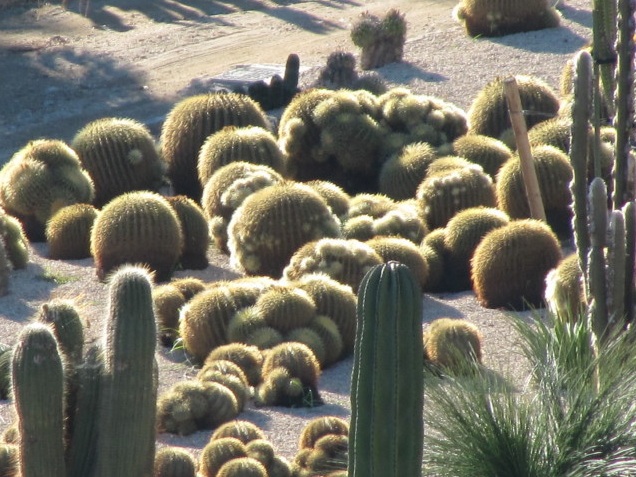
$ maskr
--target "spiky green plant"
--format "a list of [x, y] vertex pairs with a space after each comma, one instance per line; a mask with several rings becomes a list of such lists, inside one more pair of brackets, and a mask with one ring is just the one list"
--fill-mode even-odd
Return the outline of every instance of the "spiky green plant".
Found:
[[353, 25], [351, 31], [351, 41], [361, 49], [360, 67], [364, 70], [374, 69], [389, 63], [398, 62], [402, 60], [404, 44], [406, 40], [407, 23], [403, 14], [396, 9], [391, 9], [381, 18], [367, 12], [362, 13]]
[[209, 261], [207, 255], [210, 243], [210, 236], [207, 222], [201, 207], [197, 202], [186, 196], [181, 195], [179, 196], [170, 196], [166, 198], [176, 214], [182, 231], [183, 239], [183, 248], [179, 260], [179, 266], [184, 269], [189, 269], [198, 270], [207, 268]]
[[236, 420], [220, 425], [212, 434], [209, 441], [211, 442], [218, 439], [229, 437], [237, 439], [244, 444], [246, 444], [254, 440], [266, 439], [266, 436], [262, 429], [252, 422], [245, 420]]
[[478, 364], [482, 362], [483, 335], [476, 325], [464, 319], [436, 318], [424, 329], [423, 338], [425, 359], [431, 364], [443, 372], [456, 373], [460, 374], [470, 367], [468, 363], [472, 361]]
[[165, 447], [158, 450], [155, 457], [154, 470], [153, 477], [196, 477], [196, 462], [194, 456], [189, 452], [183, 449], [176, 447]]
[[48, 245], [48, 254], [50, 258], [61, 260], [89, 258], [91, 256], [90, 247], [90, 232], [98, 214], [98, 210], [90, 204], [74, 204], [62, 208], [55, 213], [47, 222], [45, 231], [46, 241]]
[[456, 138], [452, 145], [452, 150], [453, 154], [466, 159], [473, 163], [480, 165], [486, 173], [494, 179], [500, 167], [512, 156], [512, 152], [508, 146], [500, 140], [487, 136], [479, 134], [467, 134]]
[[234, 437], [218, 437], [209, 441], [204, 447], [199, 458], [199, 464], [198, 466], [200, 474], [204, 477], [216, 477], [223, 464], [237, 458], [243, 457], [247, 457], [247, 450], [244, 442]]
[[9, 215], [0, 206], [0, 236], [4, 244], [7, 255], [13, 269], [25, 269], [29, 260], [29, 251], [28, 240], [18, 219]]

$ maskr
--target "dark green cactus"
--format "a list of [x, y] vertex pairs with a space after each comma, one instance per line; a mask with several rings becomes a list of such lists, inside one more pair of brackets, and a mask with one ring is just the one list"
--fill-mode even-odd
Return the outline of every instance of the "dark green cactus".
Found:
[[198, 203], [184, 195], [172, 196], [166, 198], [178, 217], [182, 232], [183, 238], [183, 249], [179, 258], [179, 266], [184, 269], [200, 270], [208, 267], [209, 261], [207, 255], [210, 243], [210, 237], [207, 222], [202, 209]]
[[352, 89], [353, 84], [359, 77], [356, 67], [356, 61], [355, 57], [352, 53], [344, 51], [333, 51], [327, 58], [325, 66], [321, 68], [317, 79], [313, 86], [335, 90], [340, 89]]
[[471, 261], [471, 275], [474, 289], [479, 303], [486, 308], [501, 308], [524, 309], [528, 307], [542, 307], [545, 289], [545, 279], [549, 271], [557, 266], [561, 258], [561, 249], [557, 237], [545, 223], [534, 219], [520, 219], [492, 230], [484, 236], [476, 248]]
[[480, 165], [484, 171], [494, 179], [501, 166], [512, 157], [512, 152], [508, 146], [500, 140], [487, 136], [479, 134], [467, 134], [457, 138], [452, 144], [453, 154], [464, 158], [473, 163]]
[[13, 269], [22, 269], [26, 268], [29, 258], [29, 251], [28, 240], [18, 219], [9, 215], [0, 207], [0, 238], [4, 244], [6, 252]]
[[20, 473], [21, 477], [65, 477], [67, 473], [64, 455], [64, 417], [65, 403], [64, 392], [65, 386], [63, 361], [54, 334], [48, 326], [40, 323], [33, 323], [26, 326], [19, 335], [17, 344], [13, 353], [12, 366], [12, 384], [15, 407], [18, 416], [19, 436]]
[[299, 183], [291, 182], [264, 188], [248, 196], [240, 207], [234, 213], [228, 227], [228, 243], [231, 265], [249, 275], [265, 275], [278, 278], [296, 250], [306, 243], [326, 237], [338, 237], [340, 233], [340, 223], [322, 197], [311, 188]]
[[432, 321], [425, 329], [423, 333], [424, 353], [425, 358], [430, 364], [444, 372], [449, 372], [455, 374], [462, 374], [469, 373], [471, 369], [471, 363], [482, 364], [482, 334], [476, 325], [464, 319], [439, 318]]
[[94, 206], [101, 207], [117, 196], [135, 190], [145, 190], [158, 191], [164, 183], [165, 165], [160, 157], [152, 135], [145, 125], [133, 119], [119, 118], [102, 118], [89, 123], [79, 130], [70, 144], [77, 153], [82, 166], [92, 178], [95, 188]]
[[31, 142], [15, 153], [11, 158], [0, 170], [0, 205], [6, 212], [20, 220], [27, 237], [33, 241], [45, 241], [45, 224], [53, 214], [65, 206], [77, 203], [90, 203], [94, 196], [94, 186], [87, 172], [82, 169], [77, 154], [61, 140], [42, 139]]
[[403, 55], [403, 50], [406, 38], [407, 23], [403, 14], [396, 9], [391, 9], [381, 18], [366, 12], [362, 13], [354, 23], [351, 30], [351, 41], [361, 49], [360, 69], [367, 70], [374, 69], [393, 62], [401, 62]]
[[255, 164], [268, 166], [280, 174], [285, 175], [286, 167], [286, 160], [284, 154], [278, 146], [276, 139], [272, 132], [262, 127], [256, 126], [250, 126], [238, 127], [228, 126], [208, 137], [200, 148], [197, 165], [198, 177], [202, 188], [204, 187], [212, 175], [222, 167], [232, 162], [240, 161]]
[[102, 280], [112, 271], [125, 263], [144, 264], [154, 271], [157, 281], [164, 281], [170, 278], [182, 253], [184, 240], [179, 218], [165, 197], [153, 192], [135, 191], [120, 195], [104, 207], [98, 216], [91, 231], [91, 253], [94, 258], [98, 278]]
[[358, 294], [358, 322], [352, 375], [351, 398], [351, 417], [349, 439], [348, 475], [352, 477], [367, 477], [412, 476], [421, 475], [423, 448], [423, 377], [422, 303], [421, 292], [414, 276], [406, 266], [397, 262], [391, 262], [375, 267], [365, 275]]
[[300, 61], [299, 56], [294, 53], [288, 55], [286, 62], [283, 78], [283, 103], [276, 106], [279, 107], [286, 106], [299, 91]]
[[104, 371], [101, 386], [98, 421], [99, 431], [95, 477], [107, 477], [115, 475], [148, 475], [152, 473], [155, 451], [155, 426], [157, 391], [157, 365], [155, 359], [157, 335], [151, 290], [152, 286], [149, 274], [143, 268], [127, 266], [116, 271], [109, 284], [108, 316], [104, 333]]
[[165, 447], [158, 450], [155, 457], [153, 477], [196, 477], [196, 461], [193, 455], [189, 452], [178, 447]]
[[479, 37], [484, 36], [493, 37], [557, 27], [560, 23], [560, 15], [554, 7], [552, 2], [545, 0], [461, 0], [453, 12], [453, 17], [463, 25], [468, 35], [472, 37]]
[[257, 103], [245, 95], [230, 93], [213, 93], [189, 97], [176, 104], [169, 113], [163, 125], [160, 139], [162, 155], [167, 164], [167, 173], [176, 194], [185, 195], [197, 201], [201, 199], [202, 187], [198, 179], [197, 169], [198, 155], [201, 148], [208, 136], [228, 126], [256, 126], [267, 128], [269, 124], [266, 115]]
[[62, 260], [82, 259], [91, 257], [90, 244], [91, 229], [98, 215], [98, 210], [90, 204], [74, 204], [62, 208], [55, 213], [47, 222], [45, 231], [46, 241], [48, 245], [48, 256], [53, 259]]

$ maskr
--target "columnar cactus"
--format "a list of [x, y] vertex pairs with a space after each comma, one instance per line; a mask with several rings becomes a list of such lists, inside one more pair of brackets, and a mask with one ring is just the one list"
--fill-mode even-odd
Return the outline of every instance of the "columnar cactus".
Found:
[[103, 279], [116, 268], [126, 263], [145, 264], [155, 272], [157, 281], [163, 281], [169, 279], [175, 268], [182, 253], [184, 240], [179, 218], [165, 198], [157, 193], [144, 191], [134, 191], [119, 196], [106, 205], [99, 214], [91, 231], [91, 253], [94, 258], [98, 278]]
[[515, 33], [531, 31], [557, 27], [560, 23], [560, 15], [549, 0], [461, 0], [453, 12], [455, 19], [465, 27], [467, 34], [473, 37], [486, 36], [501, 36]]
[[79, 314], [72, 301], [60, 299], [53, 299], [47, 303], [43, 304], [35, 318], [37, 321], [51, 326], [57, 341], [60, 352], [63, 354], [68, 364], [73, 366], [81, 363], [83, 355], [84, 337], [84, 327]]
[[54, 334], [48, 326], [40, 323], [32, 323], [25, 327], [19, 337], [12, 357], [12, 384], [14, 400], [18, 418], [20, 471], [21, 477], [66, 477], [67, 471], [64, 456], [64, 411], [65, 407], [64, 388], [64, 367]]
[[117, 271], [109, 284], [108, 316], [104, 336], [104, 372], [101, 385], [98, 420], [99, 430], [95, 477], [110, 477], [116, 475], [144, 476], [152, 474], [155, 451], [155, 424], [157, 389], [157, 368], [155, 353], [157, 337], [151, 290], [152, 286], [149, 274], [143, 268], [128, 266]]
[[101, 207], [117, 196], [135, 190], [145, 190], [158, 191], [164, 183], [165, 165], [160, 157], [149, 129], [143, 124], [133, 119], [119, 118], [103, 118], [90, 122], [77, 132], [70, 146], [76, 151], [82, 166], [92, 178], [95, 188], [94, 206]]
[[583, 316], [587, 307], [584, 278], [577, 254], [573, 253], [561, 261], [556, 268], [550, 271], [546, 277], [546, 284], [545, 297], [547, 306], [551, 313], [557, 318], [563, 321], [575, 322]]
[[185, 195], [197, 201], [201, 198], [202, 186], [198, 179], [197, 168], [198, 158], [201, 147], [209, 135], [219, 131], [226, 126], [257, 126], [265, 128], [269, 126], [266, 115], [257, 103], [247, 96], [234, 93], [216, 93], [192, 96], [177, 103], [169, 113], [162, 127], [160, 141], [162, 155], [167, 164], [167, 174], [171, 181], [175, 194]]
[[49, 220], [46, 225], [45, 234], [48, 247], [48, 254], [50, 258], [58, 260], [85, 259], [91, 257], [90, 246], [91, 229], [98, 215], [98, 210], [90, 204], [74, 204], [62, 208], [55, 213]]
[[413, 476], [420, 475], [422, 470], [423, 433], [423, 355], [421, 293], [415, 278], [406, 266], [397, 262], [390, 262], [376, 267], [365, 275], [358, 294], [358, 319], [352, 376], [348, 475], [352, 477], [366, 477]]

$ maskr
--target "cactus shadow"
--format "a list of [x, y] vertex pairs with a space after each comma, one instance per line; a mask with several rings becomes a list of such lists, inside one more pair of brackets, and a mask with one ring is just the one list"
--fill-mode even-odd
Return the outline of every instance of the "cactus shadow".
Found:
[[512, 34], [499, 37], [486, 38], [476, 41], [488, 41], [512, 48], [537, 53], [543, 53], [548, 52], [556, 54], [563, 54], [574, 53], [590, 42], [588, 39], [576, 33], [565, 26], [560, 26], [556, 28], [564, 32], [562, 41], [558, 42], [545, 42], [545, 31], [541, 30]]
[[376, 69], [372, 70], [379, 74], [383, 79], [388, 80], [390, 77], [392, 82], [407, 84], [417, 80], [427, 82], [444, 82], [449, 80], [449, 78], [441, 74], [426, 70], [406, 61], [395, 63], [391, 63]]
[[439, 318], [466, 318], [465, 314], [456, 307], [449, 304], [448, 302], [444, 301], [445, 298], [452, 297], [456, 295], [462, 295], [466, 294], [463, 292], [459, 294], [423, 294], [423, 322], [428, 323]]
[[567, 20], [581, 25], [590, 28], [592, 27], [593, 20], [592, 11], [589, 9], [580, 9], [562, 2], [562, 4], [558, 8], [563, 18], [567, 19]]

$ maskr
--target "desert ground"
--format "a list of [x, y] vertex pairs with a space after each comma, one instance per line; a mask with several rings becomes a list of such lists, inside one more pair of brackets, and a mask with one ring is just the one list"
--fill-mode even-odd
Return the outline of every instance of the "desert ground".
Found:
[[[404, 61], [375, 70], [392, 86], [402, 85], [418, 93], [436, 96], [467, 110], [478, 91], [494, 77], [521, 74], [538, 76], [558, 91], [561, 72], [567, 60], [591, 39], [591, 0], [568, 0], [560, 7], [561, 27], [495, 38], [470, 38], [452, 18], [453, 0], [319, 0], [311, 1], [259, 0], [216, 1], [134, 0], [95, 1], [83, 0], [61, 4], [32, 3], [0, 8], [0, 165], [31, 139], [43, 137], [69, 141], [86, 122], [103, 117], [130, 117], [146, 123], [157, 137], [165, 115], [178, 100], [209, 89], [215, 79], [241, 65], [283, 65], [289, 53], [298, 53], [304, 73], [300, 82], [309, 84], [330, 53], [337, 50], [359, 54], [349, 37], [350, 24], [364, 10], [380, 15], [393, 6], [405, 14], [408, 27]], [[56, 261], [47, 258], [46, 244], [33, 244], [28, 269], [11, 272], [10, 294], [0, 299], [0, 341], [11, 345], [22, 327], [45, 302], [55, 297], [75, 300], [86, 323], [89, 342], [97, 339], [103, 327], [108, 287], [97, 280], [92, 260]], [[484, 365], [503, 376], [515, 375], [515, 385], [523, 386], [525, 373], [515, 350], [515, 338], [500, 311], [480, 307], [472, 292], [423, 295], [424, 323], [439, 317], [463, 317], [475, 323], [484, 335]], [[323, 415], [349, 416], [350, 358], [324, 371], [319, 386], [325, 406], [298, 409], [250, 407], [239, 416], [261, 426], [279, 454], [290, 459], [296, 454], [299, 432], [309, 419]], [[157, 352], [160, 366], [160, 392], [196, 372], [181, 352], [162, 348]], [[201, 272], [179, 271], [175, 276], [195, 276], [209, 282], [239, 276], [229, 265], [228, 257], [210, 249], [211, 266]], [[158, 444], [181, 446], [197, 454], [209, 439], [210, 431], [202, 431], [185, 437], [159, 435]], [[0, 402], [0, 431], [12, 423], [12, 404]]]

